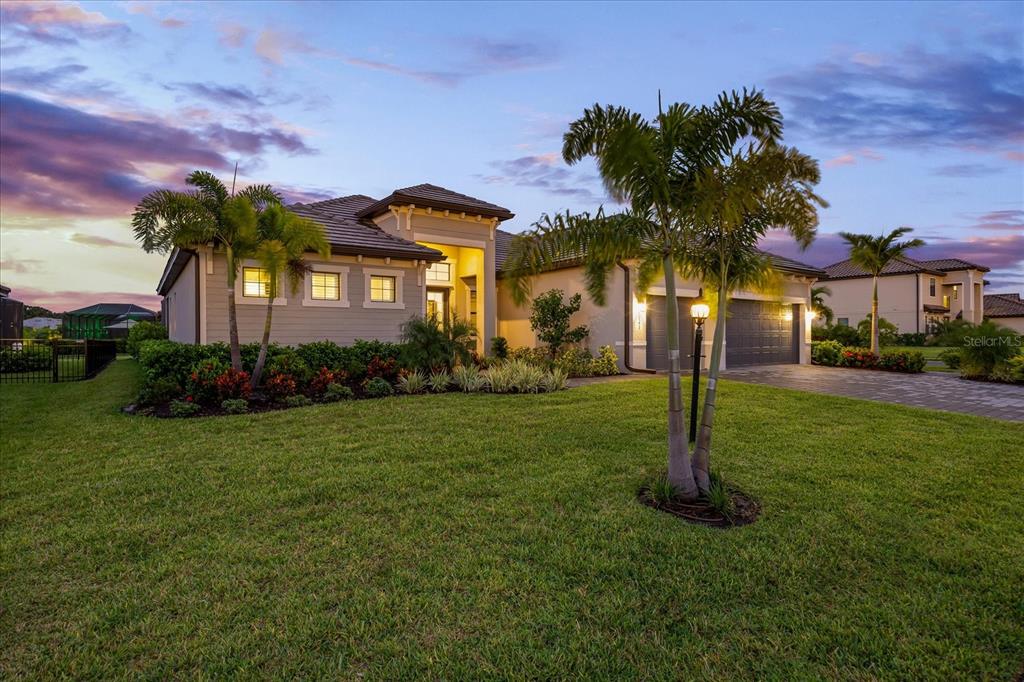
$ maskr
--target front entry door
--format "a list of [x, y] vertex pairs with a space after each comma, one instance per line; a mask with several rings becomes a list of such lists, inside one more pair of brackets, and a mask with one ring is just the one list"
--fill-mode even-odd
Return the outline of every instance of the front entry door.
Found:
[[447, 322], [449, 318], [449, 290], [446, 288], [428, 288], [426, 295], [426, 309], [427, 317], [436, 317], [442, 324]]

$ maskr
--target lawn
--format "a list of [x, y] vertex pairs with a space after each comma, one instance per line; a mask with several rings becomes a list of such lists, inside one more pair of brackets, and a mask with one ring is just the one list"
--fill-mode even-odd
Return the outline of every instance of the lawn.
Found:
[[764, 515], [755, 525], [724, 531], [692, 526], [635, 502], [637, 485], [664, 467], [666, 389], [664, 379], [606, 383], [540, 396], [445, 395], [363, 401], [228, 418], [160, 420], [118, 414], [133, 393], [138, 367], [122, 359], [90, 382], [0, 387], [0, 528], [0, 678], [222, 677], [371, 679], [468, 678], [695, 679], [1011, 679], [1024, 661], [1024, 473], [1024, 425], [722, 381], [713, 463], [727, 478], [761, 500]]

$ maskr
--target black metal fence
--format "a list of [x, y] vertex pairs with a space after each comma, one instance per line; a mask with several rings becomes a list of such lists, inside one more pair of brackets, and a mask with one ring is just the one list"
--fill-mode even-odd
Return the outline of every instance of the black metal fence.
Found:
[[40, 340], [0, 339], [0, 383], [53, 383], [82, 380], [93, 377], [116, 358], [116, 343], [112, 340]]

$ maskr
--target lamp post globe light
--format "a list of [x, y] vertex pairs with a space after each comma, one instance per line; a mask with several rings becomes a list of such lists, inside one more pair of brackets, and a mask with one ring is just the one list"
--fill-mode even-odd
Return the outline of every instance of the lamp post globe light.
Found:
[[703, 299], [702, 289], [690, 308], [690, 316], [696, 325], [693, 349], [693, 372], [689, 440], [694, 443], [696, 437], [697, 404], [698, 400], [702, 345], [703, 341], [703, 324], [708, 319], [710, 312], [710, 307]]

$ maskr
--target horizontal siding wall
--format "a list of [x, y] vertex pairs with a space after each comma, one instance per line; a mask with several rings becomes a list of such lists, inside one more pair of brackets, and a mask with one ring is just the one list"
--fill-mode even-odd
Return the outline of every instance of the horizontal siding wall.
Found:
[[187, 343], [195, 343], [197, 338], [196, 327], [196, 307], [197, 303], [196, 286], [196, 277], [197, 257], [192, 256], [164, 297], [165, 323], [168, 330], [168, 338], [172, 340]]
[[[342, 277], [343, 297], [347, 297], [350, 307], [303, 307], [304, 287], [292, 293], [285, 283], [281, 293], [287, 304], [274, 306], [271, 340], [284, 345], [292, 345], [319, 340], [330, 340], [343, 345], [350, 344], [358, 339], [399, 340], [401, 324], [413, 316], [423, 315], [425, 289], [422, 285], [422, 276], [410, 260], [393, 260], [389, 265], [382, 259], [365, 258], [363, 264], [349, 257], [334, 257], [328, 262], [332, 265], [343, 265], [349, 268], [348, 277]], [[207, 275], [207, 341], [228, 341], [228, 312], [226, 266], [223, 254], [214, 254], [214, 272]], [[403, 273], [402, 290], [405, 309], [364, 308], [365, 280], [364, 268], [395, 270]], [[236, 304], [240, 339], [243, 343], [261, 340], [266, 314], [266, 304], [264, 300], [258, 304]], [[236, 284], [241, 287], [241, 273]]]

